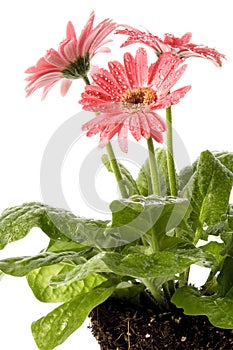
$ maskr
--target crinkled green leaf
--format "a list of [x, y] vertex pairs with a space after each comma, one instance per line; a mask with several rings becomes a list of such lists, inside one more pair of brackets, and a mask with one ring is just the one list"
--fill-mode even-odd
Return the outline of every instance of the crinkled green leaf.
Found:
[[194, 230], [198, 227], [219, 225], [222, 221], [228, 210], [229, 198], [233, 182], [233, 174], [209, 151], [202, 152], [198, 161], [197, 168], [195, 172], [191, 178], [184, 194], [184, 196], [190, 199], [193, 210], [190, 216], [190, 219]]
[[186, 185], [187, 185], [191, 178], [194, 172], [194, 167], [192, 166], [187, 166], [182, 169], [181, 170], [178, 176], [179, 191], [183, 191]]
[[159, 175], [160, 187], [161, 196], [166, 196], [170, 195], [170, 188], [168, 171], [167, 164], [167, 153], [165, 148], [156, 148], [155, 152], [155, 156], [157, 161], [158, 171]]
[[104, 277], [95, 273], [89, 273], [85, 279], [65, 284], [61, 286], [56, 286], [56, 288], [51, 288], [50, 281], [51, 277], [61, 274], [69, 273], [74, 267], [70, 265], [61, 263], [55, 265], [43, 267], [32, 271], [27, 275], [27, 279], [28, 283], [34, 294], [37, 299], [43, 302], [66, 302], [80, 294], [88, 292], [101, 283], [106, 280]]
[[190, 203], [186, 200], [181, 198], [167, 197], [160, 197], [153, 195], [146, 197], [136, 195], [126, 199], [116, 200], [111, 203], [110, 208], [112, 212], [112, 226], [106, 230], [106, 235], [111, 236], [119, 240], [119, 245], [130, 243], [142, 237], [145, 233], [153, 228], [158, 236], [164, 234], [177, 227], [185, 217]]
[[[126, 185], [127, 191], [129, 196], [136, 194], [139, 194], [139, 191], [136, 182], [133, 178], [131, 174], [128, 170], [122, 163], [118, 162], [118, 165], [121, 172], [124, 183]], [[108, 155], [104, 154], [102, 157], [102, 161], [105, 166], [109, 172], [113, 172], [109, 159]]]
[[220, 296], [225, 296], [233, 286], [233, 258], [229, 256], [226, 256], [222, 264], [221, 270], [218, 276], [217, 275], [218, 288], [218, 292]]
[[206, 264], [209, 258], [212, 264], [212, 256], [194, 247], [191, 249], [178, 249], [174, 252], [170, 251], [159, 251], [151, 255], [147, 255], [140, 253], [135, 253], [124, 255], [119, 253], [107, 252], [101, 258], [107, 267], [115, 274], [125, 276], [131, 276], [135, 278], [162, 278], [164, 277], [168, 280], [173, 279], [175, 275], [182, 272], [193, 263], [202, 262]]
[[102, 259], [105, 254], [104, 252], [102, 253], [97, 254], [88, 260], [83, 262], [76, 266], [71, 270], [64, 273], [60, 273], [55, 276], [51, 277], [50, 284], [51, 286], [55, 288], [62, 285], [76, 281], [85, 279], [85, 278], [89, 276], [90, 273], [104, 273], [102, 272], [108, 273], [112, 271], [106, 266]]
[[40, 350], [51, 350], [62, 343], [76, 330], [81, 326], [93, 308], [102, 303], [111, 296], [119, 282], [117, 279], [112, 281], [106, 281], [89, 292], [81, 295], [79, 295], [70, 301], [63, 304], [51, 312], [47, 315], [32, 323], [32, 332], [37, 345]]
[[81, 256], [82, 252], [81, 253], [71, 252], [66, 252], [55, 253], [49, 252], [44, 252], [32, 257], [28, 256], [9, 258], [0, 260], [0, 270], [7, 274], [15, 276], [24, 276], [31, 271], [40, 267], [47, 266], [59, 263], [59, 262], [64, 261], [71, 264], [79, 264], [85, 262], [85, 258]]
[[214, 153], [214, 154], [219, 161], [228, 169], [232, 172], [233, 172], [233, 153], [229, 152], [218, 152]]
[[52, 207], [41, 203], [31, 202], [30, 203], [26, 203], [20, 206], [12, 207], [5, 210], [0, 217], [0, 249], [2, 249], [9, 243], [24, 238], [30, 231], [34, 227], [38, 227], [51, 238], [54, 240], [63, 240], [67, 241], [70, 240], [85, 244], [95, 244], [95, 239], [99, 234], [103, 234], [105, 228], [109, 221], [96, 220], [77, 217], [72, 213], [66, 210]]
[[78, 252], [83, 251], [88, 249], [89, 251], [89, 247], [83, 246], [83, 245], [78, 243], [78, 242], [71, 241], [53, 240], [51, 239], [47, 248], [46, 251], [51, 252], [57, 253], [61, 252], [68, 251]]
[[117, 287], [112, 296], [118, 299], [125, 300], [129, 300], [131, 304], [132, 303], [138, 304], [140, 301], [140, 297], [141, 293], [145, 290], [145, 286], [143, 284], [139, 283], [134, 284], [130, 282], [124, 281], [125, 282], [121, 282]]
[[219, 263], [223, 260], [223, 256], [220, 254], [224, 246], [224, 244], [219, 242], [213, 241], [211, 241], [204, 245], [199, 247], [201, 249], [206, 252], [210, 252], [211, 253], [215, 256], [216, 260], [216, 262], [220, 262]]
[[9, 243], [20, 239], [26, 236], [33, 227], [39, 227], [47, 233], [51, 237], [55, 239], [62, 238], [61, 232], [51, 222], [47, 213], [48, 207], [41, 203], [34, 202], [30, 202], [22, 205], [9, 208], [3, 211], [0, 218], [0, 249], [2, 249]]
[[233, 328], [233, 302], [232, 304], [233, 296], [233, 288], [231, 288], [225, 297], [220, 296], [216, 294], [208, 296], [204, 296], [196, 289], [190, 286], [185, 286], [176, 290], [171, 300], [178, 308], [183, 308], [185, 314], [190, 315], [206, 315], [211, 323], [216, 327], [231, 329]]

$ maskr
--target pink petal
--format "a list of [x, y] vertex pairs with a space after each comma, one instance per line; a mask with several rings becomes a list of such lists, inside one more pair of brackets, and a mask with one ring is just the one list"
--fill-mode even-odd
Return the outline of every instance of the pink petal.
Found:
[[51, 73], [44, 75], [43, 75], [37, 79], [32, 81], [27, 85], [25, 89], [27, 93], [27, 97], [28, 96], [38, 89], [42, 87], [44, 87], [51, 84], [55, 84], [59, 79], [60, 81], [60, 73], [54, 72], [56, 73]]
[[166, 77], [161, 83], [159, 90], [159, 94], [162, 96], [167, 94], [170, 90], [180, 78], [183, 74], [187, 67], [187, 65], [186, 64], [177, 69], [171, 69], [171, 70]]
[[136, 71], [135, 60], [131, 53], [125, 53], [124, 56], [124, 64], [129, 84], [132, 89], [138, 86], [137, 84]]
[[116, 81], [108, 71], [104, 69], [100, 69], [98, 73], [92, 75], [92, 77], [95, 83], [103, 89], [107, 93], [111, 95], [116, 100], [121, 98], [122, 92], [119, 88], [119, 87]]
[[85, 88], [85, 93], [82, 94], [82, 97], [87, 96], [93, 96], [99, 99], [104, 102], [104, 101], [109, 102], [113, 102], [113, 100], [112, 96], [100, 87], [95, 85], [86, 85]]
[[117, 26], [117, 24], [111, 20], [110, 19], [106, 19], [99, 23], [92, 31], [89, 35], [87, 40], [86, 41], [85, 47], [83, 47], [84, 52], [96, 52], [96, 51], [101, 45], [105, 45], [105, 43], [109, 42], [109, 40], [105, 41], [104, 40]]
[[163, 143], [163, 134], [160, 132], [152, 128], [151, 131], [151, 137], [156, 141], [159, 143]]
[[87, 37], [91, 31], [93, 27], [93, 24], [95, 16], [94, 12], [95, 11], [91, 12], [90, 16], [81, 33], [78, 39], [78, 47], [77, 49], [83, 57], [83, 47], [87, 38]]
[[69, 62], [59, 55], [59, 53], [53, 49], [50, 49], [45, 56], [45, 60], [49, 63], [57, 67], [62, 71], [66, 66]]
[[44, 88], [42, 94], [42, 98], [40, 99], [44, 100], [46, 97], [48, 93], [51, 89], [57, 82], [56, 80], [54, 81], [52, 81], [47, 84]]
[[92, 129], [96, 129], [99, 131], [97, 131], [98, 133], [101, 129], [100, 125], [101, 127], [102, 123], [104, 125], [106, 124], [104, 124], [106, 120], [106, 115], [102, 114], [100, 114], [92, 119], [86, 123], [82, 125], [82, 130], [86, 130], [91, 131]]
[[159, 100], [157, 104], [156, 102], [155, 104], [150, 106], [152, 110], [153, 109], [163, 109], [171, 106], [178, 103], [180, 99], [184, 97], [186, 93], [190, 90], [191, 86], [185, 86], [187, 87], [183, 87], [177, 90], [172, 92]]
[[159, 90], [164, 81], [167, 77], [171, 71], [173, 69], [182, 64], [183, 64], [183, 60], [181, 59], [177, 56], [172, 55], [170, 52], [166, 52], [161, 55], [156, 62], [156, 63], [151, 65], [149, 69], [149, 75], [148, 84], [150, 85], [154, 85], [157, 91], [158, 90]]
[[145, 49], [141, 48], [139, 48], [136, 53], [135, 61], [137, 77], [137, 82], [138, 86], [142, 86], [145, 84], [147, 84], [148, 78], [148, 67], [147, 54]]
[[70, 79], [63, 79], [61, 83], [61, 95], [64, 96], [66, 95], [72, 83], [72, 80]]
[[144, 113], [140, 113], [139, 115], [139, 119], [141, 131], [141, 135], [145, 138], [148, 139], [150, 136], [150, 128], [146, 117]]
[[101, 101], [98, 100], [93, 97], [88, 100], [88, 104], [86, 98], [83, 102], [83, 100], [79, 101], [82, 105], [83, 103], [83, 109], [89, 111], [104, 113], [120, 113], [121, 111], [121, 105], [118, 103], [102, 103], [101, 105]]
[[98, 50], [93, 51], [90, 57], [92, 58], [93, 56], [99, 53], [108, 53], [112, 51], [107, 47], [101, 47], [97, 49]]
[[131, 132], [131, 133], [136, 140], [139, 141], [141, 137], [141, 129], [139, 120], [139, 116], [136, 112], [135, 114], [133, 114], [129, 120], [129, 128]]
[[188, 44], [190, 41], [192, 37], [192, 33], [190, 32], [188, 32], [184, 34], [181, 38], [183, 45], [186, 44]]
[[57, 67], [53, 67], [55, 66], [50, 64], [44, 59], [46, 58], [43, 57], [39, 59], [35, 66], [29, 67], [26, 71], [25, 69], [25, 73], [36, 73], [40, 71], [47, 70], [49, 70], [53, 68], [57, 69]]
[[123, 91], [120, 93], [123, 93], [129, 89], [129, 83], [126, 74], [124, 66], [121, 63], [117, 61], [113, 61], [108, 63], [109, 68], [110, 72], [117, 82], [119, 91]]
[[113, 125], [115, 124], [108, 126], [102, 131], [101, 130], [100, 136], [100, 140], [99, 145], [101, 148], [105, 146], [115, 135], [120, 129], [121, 127], [121, 125]]
[[157, 130], [157, 131], [162, 132], [166, 131], [166, 124], [160, 116], [156, 113], [152, 111], [148, 111], [146, 115], [147, 115], [147, 120], [151, 128]]
[[70, 20], [67, 25], [66, 34], [66, 38], [69, 40], [73, 39], [77, 40], [75, 30], [72, 22]]
[[78, 57], [77, 54], [76, 45], [76, 41], [73, 40], [75, 39], [70, 39], [72, 40], [66, 41], [64, 42], [60, 45], [58, 50], [60, 55], [67, 63], [67, 66], [70, 62], [74, 62]]
[[124, 125], [123, 123], [123, 125], [120, 129], [118, 133], [118, 141], [120, 148], [123, 151], [121, 152], [127, 153], [128, 151], [128, 129], [127, 125]]

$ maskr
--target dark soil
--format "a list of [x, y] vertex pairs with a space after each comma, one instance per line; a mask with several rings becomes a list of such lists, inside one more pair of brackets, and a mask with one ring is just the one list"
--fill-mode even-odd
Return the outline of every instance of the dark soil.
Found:
[[233, 330], [217, 328], [210, 324], [206, 316], [190, 316], [184, 315], [180, 309], [174, 309], [170, 312], [158, 312], [149, 307], [147, 303], [140, 307], [118, 299], [111, 298], [94, 309], [90, 315], [92, 332], [100, 345], [100, 350], [128, 350], [133, 349], [154, 350], [161, 350], [165, 349], [170, 350], [182, 349], [197, 350], [228, 350], [233, 349]]

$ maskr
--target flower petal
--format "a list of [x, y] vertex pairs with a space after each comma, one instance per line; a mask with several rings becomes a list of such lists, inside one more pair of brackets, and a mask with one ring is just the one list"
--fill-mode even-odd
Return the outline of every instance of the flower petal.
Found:
[[95, 83], [99, 86], [105, 91], [112, 96], [115, 100], [115, 101], [119, 101], [122, 94], [122, 90], [119, 88], [118, 84], [110, 72], [109, 72], [105, 69], [100, 69], [98, 73], [93, 74], [92, 77]]
[[123, 151], [121, 152], [127, 153], [128, 151], [128, 129], [127, 125], [123, 124], [123, 125], [120, 129], [118, 133], [118, 141], [120, 148]]
[[136, 66], [137, 82], [138, 86], [144, 86], [144, 84], [147, 84], [148, 80], [148, 67], [147, 54], [145, 49], [143, 48], [139, 48], [136, 53], [135, 62]]
[[72, 22], [70, 20], [67, 25], [66, 32], [66, 37], [68, 40], [72, 40], [73, 39], [77, 40], [75, 30]]
[[119, 91], [121, 91], [121, 93], [123, 93], [129, 89], [129, 83], [127, 78], [125, 69], [123, 65], [119, 62], [117, 61], [113, 61], [108, 63], [109, 68], [110, 72], [115, 79], [118, 85]]
[[186, 86], [174, 91], [162, 98], [156, 103], [153, 105], [151, 105], [151, 109], [162, 109], [170, 107], [170, 106], [178, 103], [180, 99], [184, 97], [189, 90], [190, 90], [191, 86]]
[[72, 80], [68, 79], [63, 79], [61, 83], [61, 95], [64, 96], [66, 95], [72, 83]]
[[131, 88], [132, 89], [138, 86], [137, 82], [136, 69], [136, 65], [134, 57], [130, 54], [132, 53], [125, 53], [124, 56], [124, 64], [129, 84]]

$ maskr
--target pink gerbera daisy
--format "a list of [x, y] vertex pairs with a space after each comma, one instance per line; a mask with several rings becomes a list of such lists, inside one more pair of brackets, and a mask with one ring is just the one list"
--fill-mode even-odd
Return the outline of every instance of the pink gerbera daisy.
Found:
[[208, 59], [218, 66], [222, 65], [221, 59], [225, 59], [225, 55], [221, 54], [215, 49], [207, 46], [194, 44], [190, 43], [192, 35], [189, 31], [180, 38], [175, 36], [171, 34], [165, 34], [163, 40], [157, 36], [154, 35], [149, 32], [143, 32], [137, 29], [133, 28], [129, 26], [125, 26], [125, 28], [121, 30], [116, 31], [117, 34], [121, 34], [128, 35], [127, 39], [122, 45], [122, 47], [135, 43], [142, 43], [147, 45], [155, 50], [158, 56], [162, 53], [167, 52], [171, 52], [175, 55], [178, 55], [182, 58], [195, 57], [199, 57]]
[[26, 88], [27, 96], [29, 95], [39, 88], [43, 88], [42, 100], [44, 99], [52, 87], [61, 79], [61, 94], [64, 96], [67, 92], [72, 82], [72, 79], [82, 78], [86, 81], [88, 80], [87, 73], [90, 68], [90, 59], [99, 52], [110, 52], [108, 48], [102, 46], [112, 40], [106, 40], [106, 38], [118, 25], [111, 20], [106, 18], [93, 29], [94, 16], [95, 18], [94, 12], [92, 12], [87, 22], [78, 39], [77, 39], [74, 27], [72, 23], [68, 21], [65, 40], [61, 42], [57, 51], [53, 49], [48, 50], [45, 56], [39, 59], [36, 65], [29, 68], [25, 72], [31, 75], [25, 79], [29, 82]]
[[98, 116], [83, 125], [83, 130], [87, 130], [87, 136], [91, 136], [100, 132], [100, 147], [105, 146], [117, 133], [120, 147], [122, 151], [127, 152], [128, 146], [127, 138], [129, 129], [135, 139], [139, 140], [142, 136], [147, 139], [151, 137], [161, 144], [163, 141], [163, 133], [166, 129], [165, 123], [154, 110], [165, 108], [177, 103], [189, 90], [190, 86], [184, 87], [172, 92], [169, 91], [182, 75], [186, 68], [184, 61], [177, 56], [174, 56], [170, 53], [165, 53], [160, 56], [157, 61], [148, 67], [147, 54], [144, 48], [139, 48], [136, 53], [135, 59], [130, 53], [124, 53], [124, 65], [117, 61], [113, 61], [108, 64], [109, 70], [101, 69], [96, 73], [92, 75], [93, 83], [86, 86], [80, 102], [85, 110], [99, 112]]

